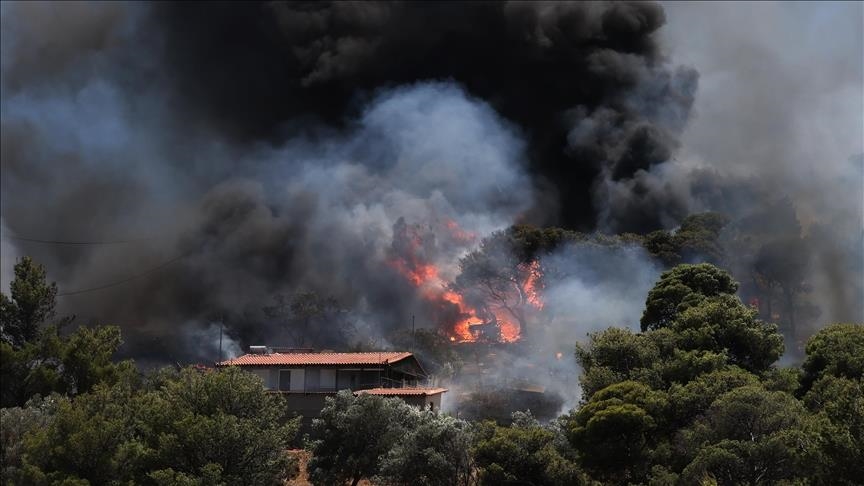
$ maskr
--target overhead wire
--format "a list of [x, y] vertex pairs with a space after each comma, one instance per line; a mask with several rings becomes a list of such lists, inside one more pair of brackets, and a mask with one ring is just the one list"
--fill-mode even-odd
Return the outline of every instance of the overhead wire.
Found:
[[120, 240], [98, 241], [74, 241], [54, 240], [40, 239], [4, 234], [3, 238], [19, 241], [44, 244], [71, 245], [104, 245], [127, 244], [156, 239], [153, 237], [146, 237]]
[[[25, 237], [7, 233], [2, 235], [3, 238], [19, 241], [43, 244], [68, 245], [80, 246], [93, 245], [113, 245], [134, 243], [156, 239], [156, 237], [146, 237], [116, 240], [82, 240], [78, 241], [64, 240], [53, 240]], [[121, 285], [146, 276], [156, 272], [188, 256], [192, 252], [187, 252], [146, 270], [123, 279], [73, 291], [57, 293], [56, 297], [72, 296], [102, 290]]]
[[117, 281], [107, 283], [93, 287], [81, 289], [73, 291], [58, 293], [57, 297], [69, 296], [102, 290], [121, 285], [156, 272], [187, 256], [192, 253], [190, 251], [169, 260], [159, 265], [146, 270], [145, 271]]

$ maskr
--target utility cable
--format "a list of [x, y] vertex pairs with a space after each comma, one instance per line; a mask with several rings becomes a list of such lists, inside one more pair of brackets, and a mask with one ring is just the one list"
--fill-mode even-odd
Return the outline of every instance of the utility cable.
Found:
[[81, 289], [73, 291], [58, 293], [56, 297], [70, 296], [101, 290], [121, 285], [156, 272], [188, 256], [192, 252], [189, 252], [178, 256], [159, 265], [137, 274], [124, 279], [112, 282], [89, 288]]
[[119, 240], [97, 241], [77, 241], [49, 240], [24, 237], [13, 235], [3, 235], [3, 238], [19, 241], [44, 244], [69, 245], [104, 245], [127, 244], [156, 239], [153, 237], [147, 237]]

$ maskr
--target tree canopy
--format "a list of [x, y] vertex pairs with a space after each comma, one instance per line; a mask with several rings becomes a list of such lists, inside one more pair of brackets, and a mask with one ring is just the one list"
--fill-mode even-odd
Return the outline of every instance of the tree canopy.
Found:
[[54, 317], [55, 299], [57, 292], [56, 283], [47, 283], [45, 267], [37, 263], [29, 257], [25, 256], [18, 261], [14, 267], [14, 278], [10, 286], [10, 292], [11, 298], [0, 292], [0, 340], [16, 348], [20, 347], [35, 339], [39, 333], [39, 326], [43, 323]]
[[[314, 420], [308, 471], [315, 484], [357, 484], [364, 479], [385, 485], [564, 485], [577, 484], [705, 485], [856, 485], [864, 475], [864, 324], [831, 324], [811, 336], [802, 365], [776, 366], [784, 345], [776, 325], [759, 321], [756, 310], [743, 304], [735, 294], [737, 283], [724, 271], [709, 264], [683, 264], [665, 272], [646, 300], [647, 325], [640, 331], [614, 327], [589, 334], [586, 342], [575, 343], [575, 356], [581, 368], [582, 399], [570, 412], [542, 424], [530, 412], [479, 422], [415, 408], [398, 399], [343, 391], [328, 399], [319, 419]], [[173, 485], [282, 484], [297, 472], [296, 462], [288, 453], [300, 419], [287, 417], [286, 396], [265, 391], [258, 376], [235, 368], [138, 371], [130, 361], [115, 361], [122, 340], [118, 328], [107, 326], [82, 327], [63, 333], [58, 326], [43, 321], [34, 337], [0, 343], [2, 389], [0, 481], [12, 485], [156, 484]], [[486, 416], [512, 393], [504, 388], [483, 393], [465, 393], [478, 412], [457, 408], [468, 419]], [[443, 336], [422, 331], [411, 342], [442, 361], [452, 362], [451, 348]], [[533, 403], [538, 417], [553, 416], [563, 403]], [[564, 236], [553, 232], [549, 238], [559, 243]], [[531, 245], [545, 249], [544, 237]]]
[[28, 430], [22, 441], [24, 451], [15, 456], [16, 465], [4, 462], [4, 480], [12, 484], [89, 484], [235, 484], [239, 485], [280, 484], [291, 474], [293, 463], [284, 451], [296, 432], [299, 419], [287, 420], [283, 397], [265, 392], [258, 377], [237, 369], [204, 372], [190, 368], [179, 372], [165, 371], [151, 377], [142, 384], [126, 381], [112, 385], [98, 384], [92, 391], [73, 398], [52, 396], [52, 410], [46, 418], [41, 403], [32, 403], [23, 409], [4, 409], [4, 429], [14, 426], [8, 410], [28, 420], [14, 419]]
[[641, 319], [641, 327], [643, 331], [661, 328], [669, 325], [679, 313], [709, 297], [715, 297], [725, 294], [734, 295], [737, 290], [738, 285], [727, 272], [707, 263], [701, 264], [685, 264], [679, 265], [661, 275], [661, 279], [649, 292], [646, 302], [646, 307]]
[[824, 328], [811, 337], [806, 346], [806, 358], [802, 366], [804, 372], [803, 385], [805, 390], [821, 377], [827, 375], [857, 380], [864, 378], [864, 326], [853, 324], [835, 324]]
[[503, 427], [491, 422], [480, 423], [475, 432], [474, 445], [472, 451], [479, 470], [479, 484], [484, 485], [521, 485], [525, 484], [557, 486], [586, 484], [586, 478], [574, 461], [575, 455], [564, 439], [562, 431], [554, 424], [550, 426], [542, 426], [528, 415], [516, 413], [512, 425]]
[[8, 343], [0, 343], [0, 379], [3, 383], [0, 399], [4, 407], [23, 405], [32, 395], [39, 394], [45, 396], [54, 392], [69, 395], [84, 393], [90, 390], [98, 383], [113, 384], [136, 374], [134, 364], [130, 361], [115, 362], [115, 355], [122, 342], [119, 328], [113, 326], [81, 327], [64, 337], [54, 325], [42, 330], [37, 339], [29, 341], [17, 350]]
[[398, 399], [367, 394], [354, 395], [350, 390], [343, 390], [328, 399], [319, 419], [313, 420], [313, 429], [318, 438], [311, 445], [313, 456], [308, 465], [311, 481], [320, 484], [358, 484], [360, 480], [374, 478], [387, 484], [406, 485], [456, 485], [469, 484], [471, 476], [470, 458], [467, 454], [469, 442], [468, 423], [429, 411], [419, 410]]

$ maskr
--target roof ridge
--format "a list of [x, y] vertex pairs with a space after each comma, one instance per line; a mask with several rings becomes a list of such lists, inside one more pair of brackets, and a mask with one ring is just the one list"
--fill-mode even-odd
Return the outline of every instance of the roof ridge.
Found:
[[387, 364], [399, 362], [414, 356], [412, 352], [402, 351], [374, 351], [372, 352], [348, 352], [316, 353], [282, 353], [260, 354], [247, 353], [241, 356], [229, 359], [218, 364], [222, 366], [235, 365], [252, 365], [256, 364], [267, 365], [290, 364], [323, 364], [327, 365], [350, 364]]
[[[312, 353], [284, 353], [276, 351], [269, 354], [412, 354], [411, 351], [323, 351]], [[248, 354], [256, 354], [254, 353], [245, 353]]]

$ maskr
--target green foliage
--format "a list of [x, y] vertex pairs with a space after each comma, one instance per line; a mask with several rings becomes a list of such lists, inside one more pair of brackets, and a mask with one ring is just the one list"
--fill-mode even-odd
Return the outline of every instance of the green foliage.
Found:
[[191, 475], [176, 471], [170, 468], [154, 471], [148, 474], [148, 478], [157, 486], [228, 486], [229, 484], [224, 481], [222, 475], [222, 468], [217, 464], [210, 463], [201, 467], [198, 475]]
[[720, 263], [724, 258], [724, 252], [720, 239], [722, 231], [729, 222], [727, 217], [718, 213], [707, 212], [688, 216], [681, 224], [677, 231], [673, 232], [659, 230], [645, 235], [643, 244], [646, 250], [652, 255], [668, 265], [676, 265], [684, 262], [703, 261], [716, 264]]
[[140, 470], [146, 452], [135, 440], [135, 431], [129, 421], [136, 411], [132, 408], [131, 393], [129, 387], [98, 387], [93, 393], [81, 395], [75, 401], [65, 400], [60, 403], [51, 423], [46, 427], [34, 432], [27, 437], [25, 444], [28, 478], [36, 484], [45, 483], [55, 483], [65, 479], [85, 480], [92, 484], [110, 484], [114, 481], [132, 480]]
[[14, 267], [14, 278], [10, 287], [11, 299], [4, 294], [0, 293], [0, 340], [17, 348], [33, 340], [38, 336], [40, 324], [54, 317], [55, 298], [57, 291], [56, 283], [47, 284], [45, 267], [34, 262], [30, 257], [22, 257]]
[[380, 481], [385, 484], [400, 485], [437, 486], [455, 486], [471, 484], [473, 463], [470, 453], [471, 438], [467, 422], [433, 412], [411, 408], [407, 412], [415, 417], [407, 422], [412, 424], [393, 446], [380, 460]]
[[156, 398], [147, 404], [151, 427], [158, 433], [158, 443], [150, 445], [158, 448], [159, 463], [178, 471], [192, 475], [208, 464], [220, 465], [222, 479], [229, 484], [278, 484], [291, 464], [291, 459], [283, 452], [295, 435], [299, 426], [299, 417], [289, 420], [282, 395], [265, 392], [258, 378], [236, 367], [214, 372], [201, 372], [188, 368], [154, 392]]
[[479, 472], [479, 485], [574, 485], [587, 484], [584, 475], [573, 461], [573, 452], [566, 449], [566, 442], [559, 437], [560, 433], [555, 428], [542, 426], [524, 416], [515, 416], [512, 426], [503, 427], [491, 422], [483, 422], [476, 427], [473, 453]]
[[744, 386], [732, 390], [719, 397], [695, 424], [681, 432], [680, 454], [693, 458], [680, 475], [684, 484], [698, 484], [710, 477], [720, 485], [744, 485], [771, 484], [807, 477], [817, 463], [821, 440], [814, 421], [808, 415], [802, 403], [787, 393], [766, 391], [759, 386]]
[[60, 327], [72, 320], [41, 328], [43, 323], [53, 318], [57, 284], [47, 284], [45, 267], [24, 256], [15, 266], [15, 277], [11, 284], [11, 299], [0, 293], [0, 380], [3, 384], [0, 403], [3, 407], [22, 406], [31, 397], [38, 394], [44, 396], [54, 392], [71, 395], [87, 392], [97, 383], [114, 383], [136, 373], [131, 362], [113, 363], [111, 359], [122, 343], [119, 328], [108, 326], [91, 328], [82, 326], [67, 337], [60, 336]]
[[636, 370], [647, 368], [660, 359], [660, 349], [656, 342], [644, 334], [635, 334], [628, 329], [618, 328], [610, 328], [602, 331], [589, 334], [588, 344], [576, 343], [576, 360], [584, 370], [584, 374], [580, 378], [582, 386], [583, 396], [587, 398], [597, 391], [609, 385], [629, 379]]
[[[576, 357], [582, 368], [583, 404], [566, 418], [569, 440], [579, 453], [580, 463], [592, 477], [605, 483], [688, 484], [796, 484], [811, 476], [820, 477], [826, 469], [821, 464], [831, 464], [860, 444], [853, 437], [856, 429], [837, 428], [824, 411], [823, 416], [813, 415], [791, 393], [797, 389], [801, 374], [797, 369], [771, 369], [783, 351], [783, 341], [775, 325], [758, 321], [755, 311], [743, 305], [734, 293], [738, 285], [723, 271], [707, 264], [681, 265], [665, 273], [648, 297], [641, 333], [613, 328], [589, 335], [587, 344], [577, 344]], [[837, 365], [815, 365], [813, 369], [855, 368], [845, 363], [854, 361], [856, 349], [853, 345], [838, 354]], [[836, 412], [837, 423], [847, 423], [849, 412]], [[842, 404], [833, 410], [853, 410], [856, 405]], [[855, 340], [839, 339], [846, 344]]]
[[652, 319], [649, 331], [634, 333], [627, 329], [613, 328], [589, 334], [588, 344], [576, 344], [576, 361], [584, 368], [580, 379], [585, 400], [604, 387], [627, 380], [637, 380], [657, 389], [664, 389], [675, 383], [684, 384], [703, 374], [722, 369], [728, 365], [735, 365], [756, 373], [764, 373], [783, 353], [783, 340], [775, 325], [758, 321], [755, 311], [745, 306], [732, 293], [737, 285], [726, 272], [707, 264], [681, 265], [666, 273], [650, 293], [643, 319], [643, 328], [646, 316], [663, 316], [661, 327]]
[[509, 247], [516, 256], [517, 260], [521, 262], [529, 262], [544, 254], [550, 253], [566, 244], [586, 242], [592, 240], [612, 242], [619, 240], [614, 237], [607, 237], [600, 235], [589, 235], [556, 227], [538, 228], [527, 225], [514, 225], [503, 232], [501, 237], [506, 238]]
[[824, 456], [821, 461], [822, 467], [818, 484], [828, 484], [849, 485], [858, 484], [864, 475], [864, 382], [860, 379], [851, 379], [829, 375], [825, 375], [814, 383], [804, 398], [804, 402], [808, 408], [824, 419], [822, 423], [822, 433], [825, 443], [823, 448]]
[[640, 382], [626, 381], [606, 387], [594, 394], [589, 401], [567, 419], [570, 441], [579, 453], [584, 467], [593, 477], [607, 481], [624, 483], [644, 479], [650, 469], [651, 451], [662, 437], [667, 425], [669, 402], [666, 393], [654, 390]]
[[669, 389], [669, 397], [671, 409], [671, 417], [677, 427], [682, 427], [688, 425], [696, 418], [704, 413], [717, 398], [726, 393], [740, 387], [749, 386], [755, 386], [759, 384], [759, 377], [738, 367], [727, 367], [712, 372], [703, 374], [690, 381], [683, 384], [673, 384]]
[[757, 373], [765, 370], [781, 356], [784, 348], [782, 336], [778, 332], [776, 325], [763, 323], [757, 319], [757, 312], [743, 305], [738, 298], [732, 295], [722, 295], [703, 299], [698, 303], [680, 312], [670, 324], [670, 328], [678, 335], [678, 346], [684, 349], [695, 349], [726, 353], [729, 358], [730, 363]]
[[175, 375], [163, 374], [152, 383], [159, 386], [139, 388], [126, 381], [113, 386], [97, 385], [91, 392], [60, 402], [52, 420], [44, 427], [29, 434], [25, 439], [24, 472], [26, 480], [22, 484], [51, 484], [66, 479], [84, 480], [92, 484], [158, 483], [163, 484], [281, 484], [292, 468], [292, 461], [284, 451], [297, 429], [299, 420], [286, 420], [282, 396], [265, 393], [258, 377], [236, 369], [208, 372], [186, 369]]
[[379, 483], [398, 485], [456, 485], [471, 484], [472, 465], [469, 453], [470, 435], [467, 422], [426, 410], [420, 410], [398, 399], [365, 394], [354, 395], [351, 391], [345, 390], [328, 399], [319, 419], [313, 420], [313, 430], [318, 438], [311, 445], [313, 455], [308, 466], [311, 480], [317, 484], [356, 484], [362, 479], [376, 478]]
[[597, 391], [607, 386], [627, 380], [636, 380], [657, 389], [664, 389], [675, 383], [687, 383], [702, 374], [722, 369], [732, 361], [727, 348], [713, 344], [703, 349], [688, 343], [686, 339], [670, 328], [636, 334], [627, 329], [611, 328], [600, 332], [590, 334], [588, 344], [577, 343], [576, 358], [585, 371], [580, 377], [584, 400], [588, 399]]
[[778, 368], [772, 367], [762, 374], [762, 384], [765, 389], [771, 391], [780, 391], [791, 394], [795, 394], [800, 387], [800, 384], [803, 374], [800, 368], [796, 367], [782, 367]]
[[385, 455], [404, 433], [415, 416], [409, 413], [408, 406], [400, 400], [365, 394], [354, 396], [350, 390], [343, 390], [333, 397], [328, 397], [326, 406], [321, 410], [320, 418], [313, 420], [313, 430], [319, 438], [312, 445], [313, 456], [308, 465], [311, 480], [316, 483], [327, 484], [343, 484], [349, 481], [353, 484], [364, 478], [370, 478], [378, 474], [380, 460]]
[[668, 326], [680, 312], [699, 303], [707, 297], [713, 297], [725, 294], [733, 294], [737, 291], [738, 285], [727, 272], [707, 263], [701, 264], [682, 264], [662, 274], [661, 278], [649, 293], [646, 302], [646, 308], [641, 319], [641, 327], [643, 331], [657, 329]]
[[603, 366], [622, 376], [626, 376], [634, 369], [647, 367], [659, 358], [659, 348], [646, 334], [635, 334], [628, 329], [618, 328], [613, 327], [603, 331], [589, 334], [589, 345], [576, 344], [576, 360], [587, 372], [596, 366]]
[[833, 324], [822, 329], [809, 339], [806, 348], [806, 358], [802, 366], [804, 373], [802, 381], [802, 387], [804, 391], [808, 390], [816, 380], [825, 375], [829, 375], [859, 380], [864, 379], [864, 324]]
[[678, 383], [687, 383], [703, 374], [723, 369], [727, 366], [729, 359], [725, 353], [699, 349], [684, 351], [675, 348], [671, 353], [655, 363], [649, 368], [633, 375], [635, 379], [651, 384], [656, 388], [665, 388], [670, 385]]
[[[842, 325], [828, 327], [812, 339], [803, 371], [818, 380], [804, 399], [814, 416], [793, 396], [803, 375], [799, 368], [769, 368], [783, 350], [776, 328], [762, 323], [732, 295], [707, 298], [680, 313], [668, 327], [639, 334], [623, 329], [612, 329], [592, 334], [588, 344], [577, 346], [577, 359], [583, 367], [584, 405], [569, 417], [570, 439], [579, 452], [582, 466], [597, 479], [610, 482], [643, 481], [658, 484], [680, 474], [681, 484], [759, 484], [785, 481], [790, 484], [808, 479], [814, 484], [854, 484], [862, 475], [864, 432], [864, 401], [858, 364], [860, 326]], [[656, 406], [663, 403], [667, 398], [669, 407]]]
[[98, 383], [112, 384], [125, 379], [129, 379], [137, 373], [131, 361], [113, 362], [112, 358], [122, 343], [119, 328], [113, 326], [81, 327], [68, 336], [62, 337], [56, 327], [52, 326], [43, 330], [38, 338], [30, 341], [17, 349], [6, 343], [0, 343], [0, 378], [4, 384], [0, 398], [3, 407], [23, 405], [31, 396], [38, 394], [47, 395], [53, 392], [70, 395], [87, 392]]
[[0, 484], [24, 484], [23, 469], [24, 439], [27, 435], [35, 432], [47, 426], [52, 419], [59, 403], [65, 399], [57, 395], [52, 395], [44, 399], [38, 396], [28, 401], [24, 407], [0, 408], [0, 444], [2, 448], [0, 456]]

